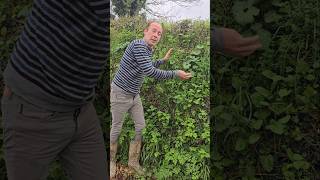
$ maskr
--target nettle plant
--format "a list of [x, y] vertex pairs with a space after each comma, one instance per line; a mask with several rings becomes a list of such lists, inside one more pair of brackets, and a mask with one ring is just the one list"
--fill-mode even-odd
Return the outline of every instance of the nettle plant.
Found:
[[[319, 30], [319, 2], [314, 0], [300, 1], [296, 0], [286, 1], [281, 0], [264, 1], [256, 0], [238, 1], [220, 1], [216, 3], [214, 14], [216, 15], [217, 24], [224, 24], [228, 27], [234, 27], [245, 35], [259, 34], [263, 44], [263, 49], [243, 60], [224, 56], [214, 56], [214, 92], [212, 112], [215, 123], [214, 131], [216, 135], [213, 150], [212, 173], [216, 179], [316, 179], [320, 178], [318, 163], [320, 159], [319, 146], [313, 143], [320, 139], [318, 134], [319, 126], [319, 69], [319, 43], [317, 39]], [[227, 14], [222, 12], [232, 12]]]

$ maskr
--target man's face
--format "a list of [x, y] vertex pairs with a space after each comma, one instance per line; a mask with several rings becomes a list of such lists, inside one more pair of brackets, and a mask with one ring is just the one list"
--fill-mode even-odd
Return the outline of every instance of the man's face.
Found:
[[154, 47], [159, 41], [161, 37], [162, 33], [162, 28], [160, 24], [155, 22], [154, 22], [150, 24], [149, 27], [144, 30], [144, 39], [146, 42], [150, 47]]

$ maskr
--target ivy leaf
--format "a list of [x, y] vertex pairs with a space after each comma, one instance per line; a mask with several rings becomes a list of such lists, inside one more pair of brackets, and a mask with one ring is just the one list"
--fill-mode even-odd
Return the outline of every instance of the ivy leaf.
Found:
[[236, 21], [240, 24], [244, 25], [247, 24], [254, 22], [254, 16], [256, 16], [258, 15], [260, 10], [253, 6], [254, 1], [253, 0], [249, 0], [247, 1], [236, 1], [233, 6], [232, 9], [232, 11]]

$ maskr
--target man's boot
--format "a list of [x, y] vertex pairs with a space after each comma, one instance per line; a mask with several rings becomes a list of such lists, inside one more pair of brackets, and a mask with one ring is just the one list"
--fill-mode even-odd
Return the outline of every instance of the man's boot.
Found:
[[141, 141], [134, 141], [130, 143], [129, 151], [129, 155], [128, 166], [133, 169], [135, 170], [138, 175], [143, 175], [144, 173], [144, 171], [142, 167], [140, 166], [139, 161], [141, 149]]
[[116, 176], [116, 160], [117, 146], [117, 142], [113, 143], [110, 143], [110, 177], [113, 178]]

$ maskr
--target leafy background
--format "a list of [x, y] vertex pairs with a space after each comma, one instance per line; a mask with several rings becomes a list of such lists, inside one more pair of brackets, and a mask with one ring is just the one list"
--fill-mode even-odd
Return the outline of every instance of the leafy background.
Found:
[[[209, 114], [209, 65], [210, 61], [209, 46], [209, 21], [193, 21], [187, 20], [176, 23], [162, 22], [165, 32], [162, 37], [154, 52], [153, 59], [161, 59], [171, 47], [174, 48], [173, 53], [168, 63], [159, 68], [169, 70], [182, 69], [192, 73], [193, 77], [187, 81], [182, 81], [178, 79], [166, 80], [158, 80], [151, 78], [146, 78], [141, 91], [141, 95], [144, 107], [146, 121], [147, 125], [144, 134], [144, 143], [141, 160], [148, 173], [147, 178], [170, 179], [209, 179], [209, 152], [210, 134], [208, 112]], [[143, 29], [146, 25], [145, 20], [140, 17], [126, 17], [116, 20], [112, 20], [110, 29], [111, 49], [110, 67], [111, 79], [114, 75], [119, 65], [120, 60], [127, 45], [134, 39], [139, 39], [143, 37]], [[131, 119], [126, 118], [119, 140], [120, 146], [120, 151], [118, 154], [118, 162], [126, 165], [128, 156], [128, 145], [134, 136], [134, 125]]]
[[212, 64], [213, 81], [212, 86], [213, 92], [211, 101], [212, 107], [212, 119], [215, 123], [211, 159], [212, 167], [211, 171], [213, 179], [320, 179], [320, 150], [320, 114], [319, 77], [320, 66], [319, 31], [320, 27], [319, 20], [319, 0], [272, 0], [268, 1], [256, 0], [228, 0], [224, 1], [216, 0], [211, 7], [213, 24], [237, 29], [244, 36], [259, 34], [264, 48], [251, 56], [243, 59], [229, 57], [217, 54], [212, 59]]

